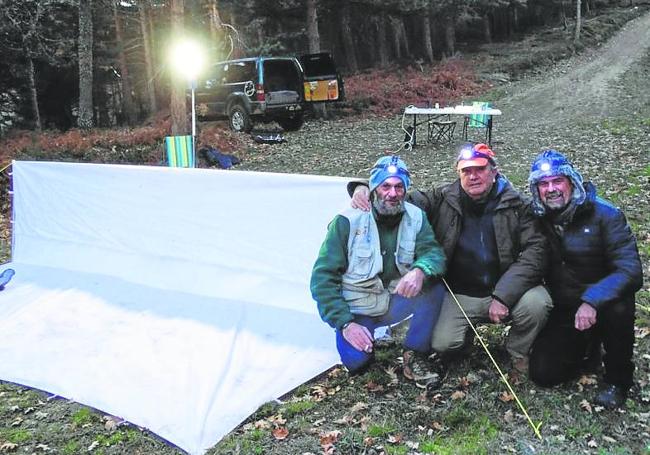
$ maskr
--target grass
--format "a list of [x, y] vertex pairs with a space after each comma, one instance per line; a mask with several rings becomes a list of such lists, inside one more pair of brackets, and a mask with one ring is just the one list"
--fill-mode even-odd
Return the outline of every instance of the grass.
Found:
[[84, 407], [76, 411], [72, 416], [72, 422], [74, 426], [81, 427], [91, 423], [93, 419], [93, 415], [89, 408]]

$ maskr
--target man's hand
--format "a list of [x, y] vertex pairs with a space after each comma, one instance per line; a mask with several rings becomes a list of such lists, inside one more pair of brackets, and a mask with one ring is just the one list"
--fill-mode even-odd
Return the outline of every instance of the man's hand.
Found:
[[575, 316], [575, 328], [580, 331], [586, 330], [593, 326], [596, 322], [597, 310], [590, 305], [583, 302], [578, 309]]
[[371, 206], [370, 202], [369, 197], [370, 192], [368, 187], [363, 185], [358, 185], [355, 189], [352, 197], [351, 204], [352, 208], [360, 209], [364, 211], [370, 211]]
[[489, 319], [494, 323], [499, 323], [503, 321], [509, 314], [509, 309], [504, 305], [496, 299], [492, 299], [489, 308]]
[[395, 293], [404, 297], [409, 298], [415, 297], [421, 291], [425, 276], [424, 272], [420, 269], [416, 267], [407, 273], [401, 278], [396, 287]]
[[348, 326], [343, 329], [342, 334], [346, 341], [348, 341], [356, 350], [371, 353], [373, 349], [373, 338], [368, 329], [364, 326], [354, 322], [351, 322]]

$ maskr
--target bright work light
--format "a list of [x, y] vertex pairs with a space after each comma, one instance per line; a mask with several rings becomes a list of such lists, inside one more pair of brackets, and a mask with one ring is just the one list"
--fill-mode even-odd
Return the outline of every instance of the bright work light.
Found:
[[196, 80], [203, 68], [205, 58], [202, 48], [194, 41], [187, 40], [178, 43], [172, 48], [171, 57], [171, 63], [175, 69], [189, 80], [191, 81]]

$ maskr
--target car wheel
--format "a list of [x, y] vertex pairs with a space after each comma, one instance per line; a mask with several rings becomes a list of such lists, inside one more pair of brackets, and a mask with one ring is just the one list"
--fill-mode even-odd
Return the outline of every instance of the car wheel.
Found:
[[230, 108], [229, 115], [229, 123], [232, 130], [238, 132], [250, 132], [252, 128], [252, 122], [250, 116], [246, 111], [242, 105], [236, 104]]
[[295, 131], [300, 129], [304, 122], [304, 119], [302, 115], [298, 115], [291, 118], [284, 118], [278, 119], [278, 122], [283, 129], [287, 131]]

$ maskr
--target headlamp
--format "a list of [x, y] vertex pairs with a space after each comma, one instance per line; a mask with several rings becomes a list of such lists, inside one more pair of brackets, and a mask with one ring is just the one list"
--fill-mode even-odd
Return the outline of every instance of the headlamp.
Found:
[[471, 159], [474, 155], [475, 152], [473, 148], [468, 147], [461, 150], [459, 158], [459, 160], [466, 160]]
[[549, 162], [545, 161], [546, 162], [542, 162], [540, 166], [540, 170], [544, 172], [548, 172], [551, 168], [551, 164]]
[[374, 167], [377, 169], [383, 169], [388, 173], [394, 175], [401, 174], [405, 175], [410, 176], [409, 172], [406, 168], [399, 166], [399, 156], [395, 155], [391, 157], [391, 161], [388, 163]]

